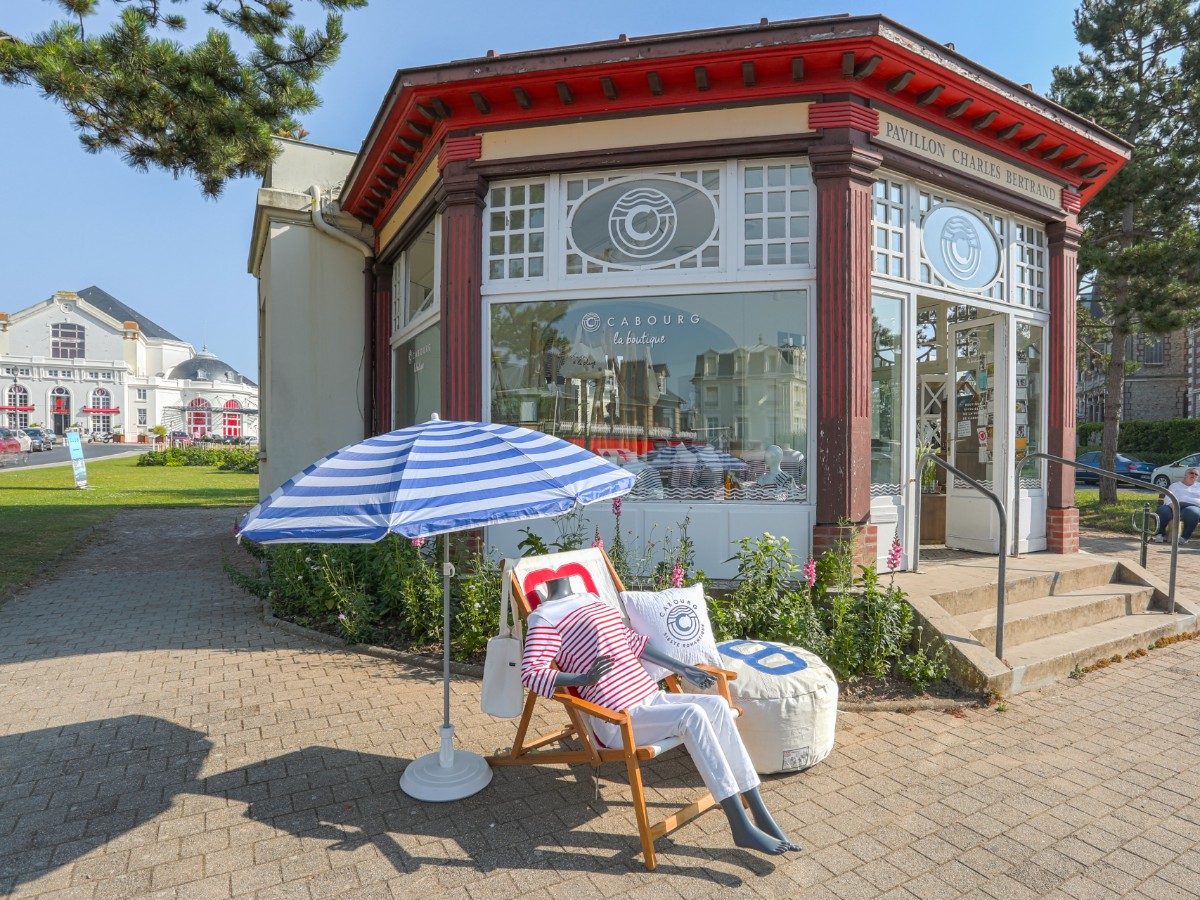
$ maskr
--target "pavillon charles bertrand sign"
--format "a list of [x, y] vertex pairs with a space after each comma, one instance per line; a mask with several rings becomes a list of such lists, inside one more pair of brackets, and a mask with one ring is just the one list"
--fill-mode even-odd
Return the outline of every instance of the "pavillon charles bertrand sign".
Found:
[[1001, 158], [982, 153], [976, 149], [915, 125], [906, 120], [881, 111], [879, 115], [879, 132], [872, 140], [893, 146], [947, 168], [960, 171], [981, 181], [992, 184], [1032, 200], [1057, 209], [1061, 202], [1061, 185], [1010, 164]]

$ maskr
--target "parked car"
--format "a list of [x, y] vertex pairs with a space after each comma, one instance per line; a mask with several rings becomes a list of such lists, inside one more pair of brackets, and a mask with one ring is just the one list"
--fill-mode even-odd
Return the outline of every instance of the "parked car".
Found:
[[60, 441], [59, 436], [50, 429], [46, 428], [43, 429], [47, 443], [47, 449], [53, 449]]
[[1200, 452], [1186, 456], [1166, 465], [1160, 466], [1153, 470], [1151, 481], [1156, 487], [1167, 488], [1171, 484], [1181, 480], [1186, 469], [1195, 466], [1200, 466]]
[[32, 445], [31, 449], [36, 452], [52, 449], [53, 446], [52, 439], [48, 437], [45, 429], [38, 427], [27, 427], [22, 430], [30, 437]]
[[[1117, 453], [1114, 472], [1149, 483], [1155, 468], [1153, 464], [1145, 461], [1133, 454]], [[1098, 467], [1101, 465], [1101, 451], [1091, 451], [1076, 458], [1082, 464]], [[1076, 468], [1076, 483], [1098, 484], [1100, 478], [1094, 473]]]
[[0, 465], [20, 464], [28, 458], [32, 441], [21, 429], [0, 428]]
[[28, 454], [32, 450], [32, 440], [21, 428], [0, 428], [0, 436], [16, 438], [21, 447], [21, 452]]
[[23, 450], [20, 442], [10, 429], [0, 429], [0, 466], [14, 465], [22, 461], [26, 454]]

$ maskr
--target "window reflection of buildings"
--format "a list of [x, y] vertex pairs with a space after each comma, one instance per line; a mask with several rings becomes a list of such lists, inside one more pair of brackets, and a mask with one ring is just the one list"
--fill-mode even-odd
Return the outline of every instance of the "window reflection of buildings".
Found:
[[[764, 344], [724, 351], [710, 349], [696, 356], [695, 374], [692, 381], [697, 404], [697, 421], [706, 423], [698, 437], [719, 449], [734, 453], [762, 449], [772, 444], [800, 447], [806, 442], [798, 426], [806, 420], [807, 400], [807, 348], [793, 344], [790, 340], [780, 347]], [[727, 425], [716, 427], [717, 434], [711, 433], [713, 421]]]
[[668, 365], [644, 360], [629, 360], [622, 357], [605, 357], [603, 370], [587, 375], [563, 379], [567, 398], [565, 408], [560, 406], [557, 422], [570, 421], [578, 432], [602, 433], [639, 439], [677, 439], [690, 430], [685, 400], [668, 388], [670, 373]]

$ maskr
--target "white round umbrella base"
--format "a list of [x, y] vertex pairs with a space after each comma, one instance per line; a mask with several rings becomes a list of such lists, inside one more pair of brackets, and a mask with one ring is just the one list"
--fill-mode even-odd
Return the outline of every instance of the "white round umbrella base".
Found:
[[428, 802], [444, 802], [462, 799], [472, 795], [483, 789], [492, 780], [492, 770], [483, 757], [470, 751], [454, 750], [452, 765], [445, 767], [441, 765], [441, 754], [437, 752], [427, 754], [416, 759], [407, 766], [400, 779], [400, 787], [406, 794], [415, 799]]

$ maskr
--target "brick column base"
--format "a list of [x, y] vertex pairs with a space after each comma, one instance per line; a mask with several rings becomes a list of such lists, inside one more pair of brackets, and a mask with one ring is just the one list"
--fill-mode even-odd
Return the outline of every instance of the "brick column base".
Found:
[[874, 563], [877, 558], [877, 530], [875, 525], [869, 523], [857, 526], [817, 525], [813, 528], [812, 550], [813, 558], [820, 558], [827, 552], [835, 550], [840, 542], [850, 542], [854, 545], [854, 565], [864, 565]]
[[1046, 526], [1047, 542], [1047, 548], [1050, 552], [1063, 554], [1079, 552], [1079, 512], [1077, 508], [1056, 509], [1052, 508], [1047, 510]]

